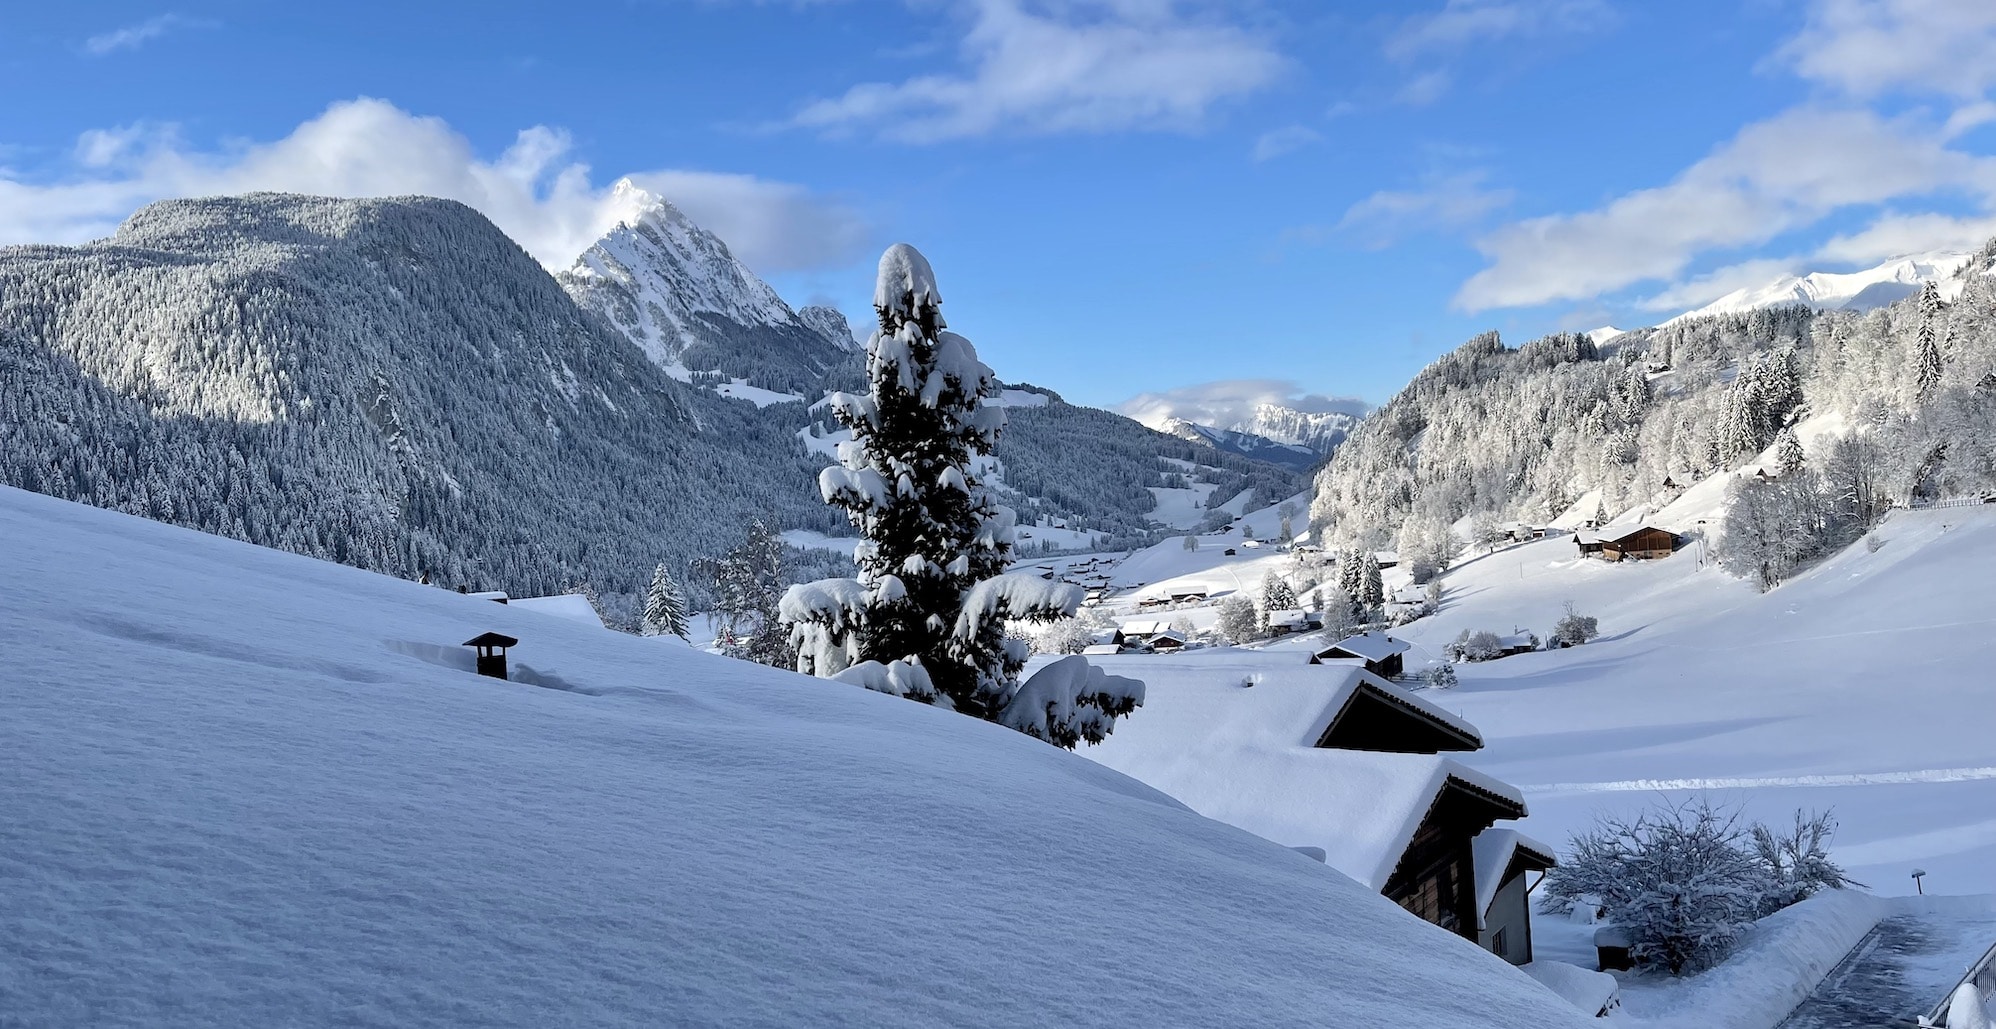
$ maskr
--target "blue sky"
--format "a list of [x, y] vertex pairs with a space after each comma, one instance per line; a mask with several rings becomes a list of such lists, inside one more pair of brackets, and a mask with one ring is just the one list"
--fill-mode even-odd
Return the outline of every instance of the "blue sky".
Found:
[[596, 233], [603, 192], [626, 173], [675, 199], [795, 302], [830, 301], [863, 317], [878, 250], [897, 239], [916, 243], [936, 265], [949, 317], [1005, 379], [1038, 382], [1095, 405], [1243, 378], [1271, 398], [1302, 392], [1384, 399], [1431, 358], [1489, 327], [1516, 344], [1553, 329], [1646, 324], [1785, 271], [1866, 266], [1906, 252], [1971, 245], [1996, 232], [1996, 5], [1982, 0], [1744, 0], [1661, 4], [1586, 0], [1424, 0], [1406, 3], [1156, 0], [667, 0], [589, 4], [188, 3], [14, 4], [0, 21], [0, 243], [92, 239], [153, 197], [264, 188], [348, 194], [438, 193], [473, 202], [548, 264], [561, 265]]

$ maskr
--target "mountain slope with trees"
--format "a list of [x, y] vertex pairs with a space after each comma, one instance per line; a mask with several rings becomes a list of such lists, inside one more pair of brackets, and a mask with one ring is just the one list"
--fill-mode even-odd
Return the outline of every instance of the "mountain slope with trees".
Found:
[[1775, 523], [1765, 531], [1804, 544], [1778, 562], [1794, 563], [1851, 539], [1886, 507], [1996, 487], [1996, 243], [1970, 259], [1953, 280], [1877, 310], [1820, 312], [1787, 306], [1688, 320], [1622, 335], [1603, 347], [1582, 334], [1557, 334], [1512, 350], [1487, 333], [1437, 360], [1355, 431], [1320, 474], [1311, 518], [1337, 541], [1439, 558], [1454, 551], [1449, 529], [1461, 518], [1481, 514], [1543, 522], [1559, 516], [1588, 494], [1602, 515], [1662, 506], [1699, 479], [1755, 462], [1799, 428], [1808, 432], [1765, 470], [1786, 477], [1785, 498], [1759, 505]]

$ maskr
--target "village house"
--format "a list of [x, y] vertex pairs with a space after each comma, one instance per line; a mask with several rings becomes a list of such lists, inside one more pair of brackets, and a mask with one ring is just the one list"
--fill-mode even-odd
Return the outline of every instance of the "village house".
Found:
[[1147, 680], [1146, 704], [1105, 742], [1079, 752], [1161, 790], [1203, 814], [1311, 855], [1424, 919], [1519, 965], [1532, 960], [1529, 895], [1538, 874], [1554, 864], [1552, 851], [1507, 826], [1527, 813], [1517, 789], [1463, 764], [1456, 756], [1482, 748], [1480, 733], [1462, 719], [1353, 665], [1301, 665], [1269, 653], [1248, 659], [1265, 663], [1243, 682], [1229, 682], [1189, 659], [1152, 658], [1128, 671]]
[[1323, 626], [1322, 613], [1295, 609], [1280, 609], [1268, 612], [1268, 622], [1271, 633], [1277, 636], [1310, 631], [1321, 630]]
[[1682, 539], [1678, 534], [1648, 524], [1632, 525], [1627, 524], [1596, 530], [1586, 530], [1576, 533], [1575, 538], [1579, 553], [1583, 556], [1596, 556], [1605, 560], [1618, 562], [1627, 559], [1651, 559], [1667, 557], [1681, 545]]
[[1376, 630], [1348, 637], [1315, 652], [1313, 662], [1322, 663], [1335, 661], [1356, 660], [1366, 671], [1383, 678], [1397, 678], [1403, 673], [1403, 654], [1411, 648], [1411, 644]]

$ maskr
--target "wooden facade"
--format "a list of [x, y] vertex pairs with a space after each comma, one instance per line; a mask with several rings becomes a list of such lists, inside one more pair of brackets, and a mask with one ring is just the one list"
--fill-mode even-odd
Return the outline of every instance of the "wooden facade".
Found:
[[1481, 747], [1482, 741], [1477, 735], [1438, 719], [1397, 699], [1384, 689], [1361, 682], [1352, 692], [1315, 744], [1316, 748], [1416, 754], [1474, 751]]
[[1523, 805], [1450, 776], [1437, 797], [1381, 893], [1419, 917], [1475, 942], [1479, 939], [1481, 920], [1477, 904], [1473, 839], [1500, 819], [1520, 819], [1525, 813]]
[[1601, 541], [1601, 557], [1611, 561], [1620, 561], [1626, 559], [1651, 559], [1667, 557], [1679, 546], [1680, 538], [1676, 533], [1650, 526], [1644, 526], [1617, 539]]

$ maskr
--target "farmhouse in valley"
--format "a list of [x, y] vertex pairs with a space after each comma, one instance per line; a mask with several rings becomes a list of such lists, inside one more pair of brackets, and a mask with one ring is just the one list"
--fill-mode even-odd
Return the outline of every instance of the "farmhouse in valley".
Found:
[[1612, 526], [1598, 530], [1583, 530], [1574, 535], [1581, 556], [1596, 556], [1608, 561], [1621, 561], [1625, 559], [1650, 559], [1667, 557], [1682, 544], [1682, 538], [1677, 534], [1649, 524]]
[[1103, 743], [1080, 753], [1156, 787], [1201, 813], [1310, 854], [1421, 917], [1521, 965], [1532, 960], [1528, 894], [1555, 855], [1502, 823], [1525, 817], [1526, 805], [1517, 789], [1460, 763], [1453, 755], [1479, 750], [1483, 742], [1473, 725], [1353, 665], [1301, 665], [1257, 654], [1247, 681], [1214, 675], [1211, 663], [1182, 658], [1147, 658], [1140, 669], [1147, 682], [1146, 705]]
[[1316, 662], [1324, 662], [1357, 659], [1366, 671], [1384, 678], [1397, 678], [1403, 673], [1403, 654], [1411, 648], [1411, 644], [1378, 631], [1371, 631], [1345, 638], [1316, 652], [1314, 656]]

